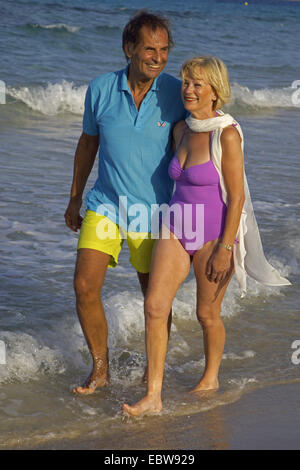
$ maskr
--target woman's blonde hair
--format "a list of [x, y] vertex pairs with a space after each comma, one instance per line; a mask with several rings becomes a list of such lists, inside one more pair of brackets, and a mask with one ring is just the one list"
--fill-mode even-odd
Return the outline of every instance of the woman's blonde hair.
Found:
[[184, 63], [181, 69], [181, 76], [183, 80], [188, 74], [194, 79], [200, 78], [199, 77], [200, 68], [202, 73], [203, 72], [205, 80], [210, 84], [217, 96], [217, 100], [213, 102], [213, 110], [219, 109], [230, 100], [230, 96], [231, 92], [230, 87], [228, 71], [226, 66], [221, 59], [211, 56], [198, 56], [190, 59]]

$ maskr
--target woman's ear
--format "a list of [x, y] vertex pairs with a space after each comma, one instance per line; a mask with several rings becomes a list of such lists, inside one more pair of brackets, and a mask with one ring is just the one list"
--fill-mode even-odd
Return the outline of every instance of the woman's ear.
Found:
[[218, 96], [214, 88], [212, 87], [211, 86], [212, 92], [212, 101], [214, 102], [218, 100]]

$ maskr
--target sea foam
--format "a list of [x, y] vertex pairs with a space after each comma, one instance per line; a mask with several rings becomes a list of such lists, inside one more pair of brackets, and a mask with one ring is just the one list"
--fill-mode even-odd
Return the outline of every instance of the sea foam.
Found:
[[62, 358], [59, 352], [44, 345], [32, 336], [26, 333], [16, 333], [5, 331], [1, 331], [1, 340], [5, 344], [6, 352], [6, 364], [0, 366], [0, 383], [6, 382], [17, 381], [25, 382], [29, 380], [37, 380], [41, 374], [61, 374], [65, 372], [65, 368], [62, 362]]
[[[56, 115], [62, 113], [69, 113], [77, 115], [82, 115], [83, 111], [85, 93], [88, 85], [77, 86], [72, 82], [63, 80], [56, 83], [49, 83], [43, 86], [32, 86], [8, 87], [7, 94], [12, 98], [23, 103], [31, 109], [39, 112], [45, 115]], [[231, 102], [224, 108], [230, 112], [240, 111], [239, 110], [252, 114], [260, 113], [264, 109], [287, 108], [293, 108], [292, 96], [295, 91], [293, 87], [289, 87], [270, 89], [267, 88], [263, 89], [251, 90], [244, 86], [237, 83], [232, 83], [232, 95]]]
[[230, 109], [237, 107], [254, 112], [255, 110], [259, 110], [263, 108], [289, 108], [294, 107], [292, 97], [295, 90], [292, 86], [280, 88], [267, 88], [251, 90], [247, 87], [234, 82], [231, 87], [232, 93], [230, 104], [226, 106]]
[[44, 25], [36, 23], [30, 23], [26, 25], [28, 29], [37, 30], [52, 30], [62, 32], [74, 33], [78, 32], [81, 28], [80, 26], [73, 26], [63, 23], [59, 23]]
[[84, 99], [87, 87], [88, 86], [75, 86], [73, 82], [62, 80], [61, 82], [53, 84], [50, 83], [46, 86], [18, 87], [8, 87], [7, 92], [9, 96], [23, 103], [33, 110], [41, 113], [45, 115], [53, 116], [62, 113], [68, 113], [82, 115], [84, 104]]

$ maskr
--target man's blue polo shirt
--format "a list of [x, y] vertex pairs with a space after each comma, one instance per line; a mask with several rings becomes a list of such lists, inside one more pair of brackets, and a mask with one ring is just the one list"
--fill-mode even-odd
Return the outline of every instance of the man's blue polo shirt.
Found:
[[[100, 135], [99, 163], [98, 178], [93, 188], [87, 193], [86, 208], [107, 216], [116, 223], [129, 230], [138, 232], [151, 231], [151, 205], [169, 203], [174, 184], [168, 175], [168, 166], [172, 155], [171, 142], [171, 131], [176, 122], [185, 118], [186, 113], [181, 100], [180, 92], [181, 82], [168, 74], [161, 74], [155, 79], [151, 88], [145, 97], [138, 112], [127, 81], [127, 69], [102, 75], [91, 81], [86, 94], [83, 124], [83, 131], [90, 135]], [[132, 206], [140, 203], [144, 206]]]

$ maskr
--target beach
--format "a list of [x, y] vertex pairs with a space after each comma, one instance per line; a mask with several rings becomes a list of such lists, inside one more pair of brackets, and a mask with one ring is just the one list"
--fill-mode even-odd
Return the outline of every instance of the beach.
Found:
[[[300, 3], [288, 1], [237, 1], [176, 0], [162, 4], [158, 1], [85, 1], [9, 0], [3, 3], [0, 24], [0, 50], [3, 63], [0, 76], [6, 94], [0, 97], [0, 229], [0, 290], [0, 449], [222, 449], [299, 448], [297, 424], [299, 417], [297, 402], [300, 366], [299, 290], [300, 256], [299, 194], [300, 62]], [[203, 53], [220, 57], [228, 67], [231, 82], [232, 100], [224, 109], [240, 123], [245, 137], [245, 169], [266, 258], [292, 285], [277, 288], [261, 285], [247, 278], [247, 295], [242, 298], [236, 278], [232, 280], [223, 302], [222, 315], [226, 331], [226, 343], [220, 371], [220, 390], [212, 396], [197, 400], [187, 393], [199, 382], [205, 364], [201, 327], [196, 318], [196, 287], [193, 268], [178, 292], [173, 305], [173, 322], [166, 360], [162, 415], [133, 420], [122, 417], [122, 403], [133, 403], [142, 397], [146, 388], [141, 382], [145, 364], [143, 299], [136, 274], [129, 261], [129, 250], [125, 243], [116, 268], [108, 270], [102, 293], [108, 323], [111, 384], [88, 397], [74, 396], [72, 388], [84, 382], [91, 369], [91, 359], [76, 313], [73, 279], [78, 236], [66, 227], [64, 217], [71, 186], [74, 154], [81, 131], [84, 99], [89, 82], [98, 75], [127, 67], [121, 43], [123, 26], [141, 6], [170, 17], [175, 44], [164, 71], [178, 78], [181, 65], [187, 58]], [[97, 161], [89, 178], [84, 195], [93, 187], [97, 177]]]
[[[269, 386], [246, 394], [236, 402], [203, 412], [175, 418], [144, 417], [133, 427], [132, 422], [122, 422], [119, 433], [112, 438], [109, 434], [103, 439], [89, 439], [50, 441], [36, 447], [41, 450], [117, 450], [121, 451], [136, 450], [190, 450], [194, 451], [209, 450], [300, 450], [300, 439], [299, 424], [300, 420], [299, 399], [300, 379], [292, 383]], [[111, 454], [106, 452], [101, 455], [103, 459]]]

